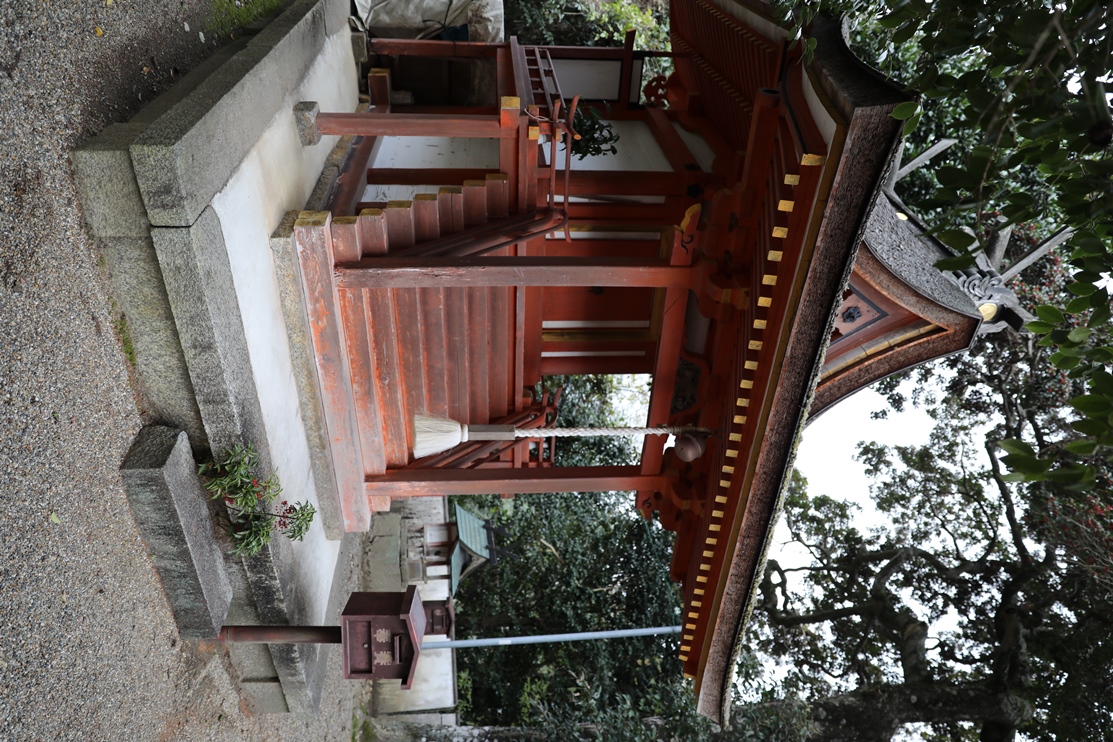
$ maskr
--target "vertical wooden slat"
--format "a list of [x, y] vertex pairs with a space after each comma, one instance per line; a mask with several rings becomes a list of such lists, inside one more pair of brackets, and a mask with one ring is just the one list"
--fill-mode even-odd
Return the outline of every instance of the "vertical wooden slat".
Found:
[[[513, 350], [510, 333], [511, 314], [513, 306], [510, 295], [511, 288], [495, 286], [490, 288], [489, 321], [490, 330], [489, 393], [490, 416], [496, 418], [505, 416], [509, 409], [509, 386], [513, 376]], [[505, 248], [491, 255], [506, 255], [509, 251]]]
[[524, 403], [523, 396], [525, 384], [525, 343], [526, 321], [526, 287], [512, 288], [514, 303], [513, 358], [512, 402], [514, 411], [521, 411]]
[[490, 421], [489, 364], [491, 351], [489, 342], [490, 330], [488, 321], [490, 301], [489, 297], [490, 289], [483, 287], [468, 287], [466, 291], [467, 298], [468, 332], [469, 390], [470, 420], [477, 424], [484, 424]]
[[374, 289], [366, 291], [367, 313], [372, 329], [371, 336], [375, 353], [376, 391], [380, 404], [386, 462], [388, 468], [396, 468], [407, 465], [409, 461], [406, 414], [399, 356], [400, 350], [397, 333], [392, 289]]
[[352, 392], [358, 426], [358, 434], [364, 475], [384, 473], [387, 465], [384, 444], [384, 432], [376, 382], [375, 364], [370, 339], [368, 320], [365, 305], [365, 292], [361, 290], [340, 290], [339, 298], [352, 382]]
[[448, 416], [448, 388], [447, 375], [452, 371], [446, 357], [446, 325], [444, 289], [436, 288], [417, 289], [421, 321], [421, 344], [419, 349], [415, 349], [422, 358], [425, 389], [425, 409], [428, 413], [439, 416]]
[[405, 419], [407, 448], [412, 448], [413, 434], [413, 414], [426, 411], [424, 365], [422, 345], [421, 312], [417, 288], [393, 289], [394, 295], [395, 322], [398, 344], [397, 352], [400, 362], [402, 395], [405, 401]]
[[448, 417], [461, 421], [469, 421], [471, 417], [470, 392], [470, 376], [472, 372], [469, 357], [467, 299], [467, 289], [456, 287], [444, 289], [445, 305], [446, 356], [448, 371], [446, 379], [448, 403]]
[[364, 475], [358, 440], [358, 424], [355, 416], [347, 354], [342, 331], [336, 320], [338, 309], [338, 298], [332, 280], [333, 263], [330, 216], [329, 212], [302, 212], [294, 227], [295, 243], [302, 275], [304, 293], [330, 446], [345, 531], [367, 531], [370, 525], [370, 514], [366, 498], [362, 496], [360, 485]]

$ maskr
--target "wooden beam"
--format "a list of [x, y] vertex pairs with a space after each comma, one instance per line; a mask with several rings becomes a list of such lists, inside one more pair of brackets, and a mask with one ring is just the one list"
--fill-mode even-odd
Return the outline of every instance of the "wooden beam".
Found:
[[366, 182], [370, 184], [419, 186], [428, 185], [461, 186], [465, 180], [483, 180], [489, 174], [498, 173], [497, 168], [371, 168], [366, 171]]
[[391, 470], [382, 475], [365, 477], [365, 494], [369, 497], [385, 496], [400, 497], [489, 494], [524, 494], [558, 492], [655, 491], [664, 487], [666, 478], [662, 474], [647, 475], [641, 474], [641, 466], [591, 466], [489, 470], [483, 469], [409, 469]]
[[[571, 194], [575, 196], [607, 195], [616, 196], [674, 195], [681, 196], [686, 194], [686, 172], [664, 171], [641, 171], [634, 174], [621, 171], [587, 171], [573, 169], [570, 174], [570, 184]], [[538, 190], [548, 192], [548, 171], [539, 174], [537, 181]]]
[[651, 132], [674, 170], [688, 172], [700, 172], [698, 163], [664, 111], [658, 108], [649, 108], [647, 120]]
[[629, 107], [630, 89], [632, 81], [633, 52], [636, 34], [636, 29], [627, 29], [624, 40], [622, 63], [620, 74], [619, 97], [617, 108], [624, 111]]
[[339, 288], [385, 288], [467, 286], [599, 286], [689, 288], [695, 285], [696, 271], [693, 267], [668, 265], [665, 261], [617, 257], [598, 257], [590, 258], [568, 257], [465, 256], [461, 257], [393, 258], [375, 258], [339, 266], [336, 270], [336, 283]]
[[519, 97], [523, 109], [540, 102], [534, 100], [531, 82], [525, 52], [515, 36], [509, 38], [509, 59], [512, 69], [512, 76], [514, 88], [514, 92], [509, 94]]
[[446, 57], [467, 58], [486, 58], [495, 57], [499, 49], [505, 47], [505, 44], [494, 44], [483, 42], [468, 42], [425, 40], [378, 38], [371, 38], [370, 43], [370, 50], [372, 54], [399, 56]]
[[339, 296], [330, 279], [329, 270], [334, 258], [331, 234], [331, 215], [327, 212], [308, 212], [302, 211], [294, 227], [294, 236], [301, 270], [306, 309], [310, 326], [312, 347], [320, 386], [322, 406], [339, 496], [343, 527], [346, 532], [369, 530], [370, 511], [366, 500], [352, 498], [353, 488], [365, 472], [359, 445], [359, 435], [346, 342], [339, 322]]
[[393, 136], [423, 136], [469, 138], [512, 138], [518, 135], [515, 128], [503, 128], [500, 115], [470, 116], [443, 116], [418, 114], [382, 113], [372, 111], [364, 113], [319, 113], [316, 120], [318, 131], [324, 135]]
[[370, 158], [375, 141], [375, 137], [358, 137], [353, 139], [333, 189], [326, 204], [326, 209], [338, 216], [355, 214], [355, 207], [364, 193], [363, 175], [368, 169], [367, 164]]

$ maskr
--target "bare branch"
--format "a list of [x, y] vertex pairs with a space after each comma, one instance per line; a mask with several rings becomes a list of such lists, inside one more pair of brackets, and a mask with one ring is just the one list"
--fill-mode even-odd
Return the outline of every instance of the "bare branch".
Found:
[[1000, 464], [996, 455], [997, 441], [987, 439], [985, 446], [990, 461], [992, 477], [1005, 503], [1006, 516], [1009, 526], [1013, 544], [1023, 565], [1027, 567], [1031, 567], [1033, 560], [1024, 542], [1022, 529], [1017, 517], [1015, 505], [1011, 491], [1000, 470]]

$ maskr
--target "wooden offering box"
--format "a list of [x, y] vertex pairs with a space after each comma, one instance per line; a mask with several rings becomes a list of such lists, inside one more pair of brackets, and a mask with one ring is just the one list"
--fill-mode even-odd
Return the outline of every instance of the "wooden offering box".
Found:
[[358, 592], [352, 594], [341, 616], [343, 643], [343, 676], [347, 679], [401, 679], [403, 689], [409, 689], [412, 684], [423, 637], [426, 632], [426, 613], [416, 586], [410, 586], [404, 593], [388, 592]]

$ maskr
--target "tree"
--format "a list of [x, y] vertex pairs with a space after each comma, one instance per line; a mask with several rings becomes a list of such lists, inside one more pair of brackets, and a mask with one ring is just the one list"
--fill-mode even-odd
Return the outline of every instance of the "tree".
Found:
[[[1003, 227], [1027, 222], [1072, 228], [1074, 234], [1063, 249], [1063, 263], [1071, 269], [1069, 295], [1039, 309], [1040, 321], [1030, 326], [1055, 353], [1048, 360], [1086, 386], [1069, 404], [1086, 419], [1073, 428], [1107, 457], [1113, 445], [1113, 350], [1104, 331], [1112, 317], [1108, 279], [1113, 266], [1113, 159], [1109, 155], [1113, 124], [1106, 87], [1113, 54], [1106, 4], [1091, 0], [1063, 3], [1034, 3], [1029, 0], [995, 0], [985, 3], [948, 0], [791, 0], [779, 3], [799, 39], [819, 10], [847, 13], [860, 28], [858, 51], [887, 71], [907, 70], [903, 82], [923, 95], [920, 102], [899, 106], [893, 115], [906, 120], [905, 135], [913, 135], [922, 123], [968, 144], [961, 154], [934, 172], [938, 185], [928, 196], [925, 181], [911, 181], [916, 209], [933, 210], [936, 237], [963, 254], [939, 266], [950, 269], [971, 265], [977, 252], [990, 248], [989, 238]], [[1053, 451], [1020, 449], [1010, 455], [1014, 473], [1033, 481], [1051, 477], [1081, 485], [1086, 478], [1082, 469], [1059, 466]]]
[[[1020, 731], [1033, 740], [1110, 740], [1113, 716], [1113, 647], [1110, 640], [1112, 596], [1107, 545], [1113, 534], [1110, 463], [1089, 444], [1079, 445], [1072, 404], [1086, 382], [1046, 361], [1051, 351], [1031, 334], [1001, 333], [984, 337], [977, 351], [914, 370], [913, 402], [925, 406], [938, 423], [925, 445], [904, 447], [862, 443], [858, 457], [874, 480], [872, 500], [889, 522], [864, 530], [853, 523], [854, 505], [822, 495], [808, 495], [805, 482], [796, 474], [788, 493], [784, 516], [793, 542], [805, 549], [810, 561], [800, 567], [771, 558], [763, 575], [751, 639], [767, 656], [792, 661], [779, 693], [807, 700], [813, 725], [810, 740], [888, 740], [905, 724], [924, 724], [928, 740], [1011, 740]], [[1025, 272], [1018, 294], [1028, 302], [1053, 299], [1069, 280], [1055, 256]], [[897, 410], [909, 402], [898, 379], [879, 385]], [[1021, 229], [1012, 249], [1026, 250]], [[1019, 471], [1007, 475], [1002, 463]]]
[[[632, 509], [629, 493], [519, 495], [510, 506], [468, 499], [469, 508], [480, 504], [507, 534], [499, 543], [514, 554], [478, 571], [460, 586], [458, 636], [484, 637], [675, 625], [679, 619], [679, 596], [668, 574], [672, 537], [657, 522], [644, 520]], [[661, 694], [677, 692], [681, 682], [677, 636], [561, 644], [548, 644], [458, 651], [461, 674], [470, 689], [466, 717], [472, 723], [515, 725], [538, 721], [548, 716], [594, 722], [606, 711], [629, 706], [635, 715], [662, 716], [667, 710]], [[617, 396], [614, 377], [551, 377], [545, 384], [563, 389], [557, 424], [561, 426], [620, 425], [612, 400]], [[621, 464], [636, 460], [635, 442], [628, 438], [562, 439], [556, 451], [556, 465]]]

